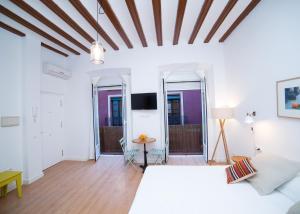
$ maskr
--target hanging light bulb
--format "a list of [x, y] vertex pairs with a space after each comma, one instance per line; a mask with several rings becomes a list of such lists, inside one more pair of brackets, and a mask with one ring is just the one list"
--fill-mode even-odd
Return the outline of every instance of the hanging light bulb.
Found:
[[104, 49], [98, 41], [96, 41], [92, 43], [90, 54], [91, 54], [90, 57], [90, 61], [95, 64], [103, 64], [104, 62]]
[[[97, 37], [96, 41], [93, 42], [91, 47], [90, 54], [90, 61], [94, 64], [103, 64], [104, 62], [104, 49], [98, 39], [98, 31], [97, 33]], [[97, 4], [97, 24], [98, 22], [98, 16], [99, 10], [98, 5], [98, 1], [96, 0]]]

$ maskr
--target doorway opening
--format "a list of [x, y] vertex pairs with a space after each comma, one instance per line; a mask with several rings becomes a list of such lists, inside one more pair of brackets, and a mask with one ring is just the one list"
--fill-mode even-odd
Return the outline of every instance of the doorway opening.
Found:
[[202, 111], [201, 98], [200, 81], [193, 81], [191, 82], [167, 82], [166, 85], [167, 103], [169, 144], [169, 155], [203, 155], [202, 130]]
[[129, 78], [130, 70], [126, 68], [120, 69], [109, 69], [101, 70], [101, 74], [99, 71], [95, 71], [92, 78], [92, 116], [94, 140], [94, 149], [95, 161], [97, 161], [102, 154], [107, 155], [123, 155], [123, 150], [121, 146], [121, 141], [125, 143], [125, 148], [127, 145], [127, 107], [127, 97], [130, 92], [126, 85], [131, 83]]
[[[208, 103], [207, 84], [207, 77], [209, 77], [209, 81], [212, 81], [210, 66], [206, 64], [190, 63], [177, 63], [162, 66], [160, 67], [162, 80], [161, 86], [163, 94], [162, 100], [163, 102], [162, 114], [164, 119], [163, 124], [165, 159], [166, 163], [168, 160], [169, 154], [182, 155], [199, 155], [206, 163], [208, 160], [208, 140], [209, 126], [207, 118], [208, 110], [207, 106], [212, 104]], [[214, 93], [213, 89], [210, 93]]]
[[100, 148], [101, 154], [122, 154], [122, 149], [120, 145], [119, 141], [123, 136], [123, 102], [122, 89], [122, 85], [116, 85], [112, 86], [98, 86], [98, 110], [99, 126], [100, 144]]

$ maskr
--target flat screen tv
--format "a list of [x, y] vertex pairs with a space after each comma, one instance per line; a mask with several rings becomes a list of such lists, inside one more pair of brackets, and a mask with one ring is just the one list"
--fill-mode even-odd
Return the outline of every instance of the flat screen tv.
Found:
[[157, 109], [157, 97], [156, 93], [141, 93], [137, 94], [131, 94], [131, 104], [132, 110], [153, 110]]

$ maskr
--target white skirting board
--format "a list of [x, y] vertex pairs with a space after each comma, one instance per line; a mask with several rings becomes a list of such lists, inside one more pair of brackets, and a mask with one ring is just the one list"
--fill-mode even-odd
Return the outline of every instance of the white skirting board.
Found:
[[41, 174], [34, 176], [30, 178], [23, 178], [23, 184], [28, 185], [41, 178], [45, 175], [44, 174], [42, 171]]

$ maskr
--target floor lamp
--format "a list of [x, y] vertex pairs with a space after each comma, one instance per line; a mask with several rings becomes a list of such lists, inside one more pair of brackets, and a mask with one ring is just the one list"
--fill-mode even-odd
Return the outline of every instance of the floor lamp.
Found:
[[218, 137], [217, 142], [215, 146], [211, 160], [211, 162], [215, 162], [214, 159], [217, 148], [221, 138], [222, 137], [226, 159], [226, 163], [229, 164], [230, 164], [230, 159], [229, 154], [226, 137], [225, 134], [224, 126], [227, 119], [231, 119], [233, 116], [233, 108], [213, 108], [212, 111], [212, 115], [214, 119], [218, 119], [220, 127], [220, 131]]

